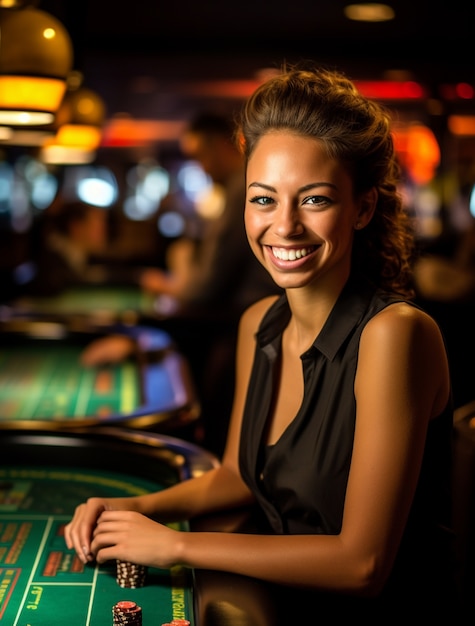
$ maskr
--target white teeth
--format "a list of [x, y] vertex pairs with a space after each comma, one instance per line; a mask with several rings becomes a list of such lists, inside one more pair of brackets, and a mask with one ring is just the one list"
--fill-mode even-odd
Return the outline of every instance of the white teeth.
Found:
[[277, 248], [273, 247], [272, 249], [273, 255], [277, 258], [281, 260], [288, 261], [293, 261], [300, 258], [304, 257], [310, 253], [311, 249], [304, 248], [300, 249], [290, 249], [290, 250], [283, 248]]

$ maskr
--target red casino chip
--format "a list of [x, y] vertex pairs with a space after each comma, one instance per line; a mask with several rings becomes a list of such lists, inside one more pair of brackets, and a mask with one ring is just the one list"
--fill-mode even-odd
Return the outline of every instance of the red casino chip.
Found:
[[120, 601], [114, 605], [112, 609], [113, 617], [113, 626], [142, 626], [142, 608], [132, 601]]

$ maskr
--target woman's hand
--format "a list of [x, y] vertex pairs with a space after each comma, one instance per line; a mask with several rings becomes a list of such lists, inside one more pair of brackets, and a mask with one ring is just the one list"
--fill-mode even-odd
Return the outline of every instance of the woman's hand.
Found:
[[131, 499], [125, 498], [103, 498], [93, 497], [76, 507], [72, 520], [65, 526], [64, 533], [65, 541], [68, 549], [74, 548], [80, 560], [84, 563], [90, 562], [95, 559], [95, 553], [91, 546], [92, 536], [98, 520], [103, 511], [114, 509], [128, 509], [131, 505]]
[[162, 568], [168, 568], [176, 564], [181, 532], [173, 530], [135, 511], [111, 510], [104, 510], [100, 515], [93, 533], [93, 539], [91, 545], [91, 551], [95, 556], [97, 563], [103, 563], [109, 560], [117, 559], [147, 566]]

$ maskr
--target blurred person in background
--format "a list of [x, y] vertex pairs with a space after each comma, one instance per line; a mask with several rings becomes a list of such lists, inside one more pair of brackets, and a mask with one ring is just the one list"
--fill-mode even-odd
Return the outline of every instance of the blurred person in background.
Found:
[[106, 252], [109, 240], [108, 211], [78, 200], [65, 202], [59, 200], [42, 216], [36, 230], [32, 253], [34, 270], [32, 280], [24, 287], [28, 295], [41, 296], [50, 296], [57, 295], [67, 288], [82, 285], [100, 285], [111, 277], [105, 266], [98, 261]]
[[184, 155], [198, 163], [222, 193], [222, 208], [218, 216], [206, 219], [203, 233], [198, 242], [182, 239], [170, 247], [167, 261], [168, 271], [152, 268], [145, 270], [140, 277], [140, 283], [143, 289], [155, 294], [169, 296], [175, 299], [180, 307], [237, 320], [244, 309], [261, 297], [278, 291], [276, 286], [256, 260], [250, 249], [244, 227], [243, 212], [245, 198], [243, 158], [234, 139], [234, 121], [225, 116], [211, 112], [199, 113], [192, 121], [182, 136], [181, 145]]

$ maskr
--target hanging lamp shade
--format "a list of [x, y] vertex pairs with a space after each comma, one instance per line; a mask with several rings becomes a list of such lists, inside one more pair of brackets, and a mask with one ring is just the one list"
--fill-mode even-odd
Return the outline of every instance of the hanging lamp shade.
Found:
[[66, 146], [73, 146], [88, 149], [97, 149], [100, 143], [105, 115], [105, 104], [101, 97], [95, 92], [87, 88], [82, 87], [66, 94], [56, 116], [57, 133], [55, 141]]
[[65, 94], [68, 74], [71, 70], [73, 61], [73, 47], [68, 33], [60, 21], [51, 15], [34, 7], [28, 7], [19, 9], [10, 9], [0, 8], [0, 124], [12, 126], [34, 126], [51, 124]]
[[102, 132], [106, 111], [104, 101], [96, 92], [84, 87], [67, 92], [57, 113], [55, 123], [57, 130], [55, 136], [46, 140], [43, 145], [42, 152], [42, 160], [52, 163], [90, 162], [95, 157], [95, 152], [100, 145], [102, 137]]

